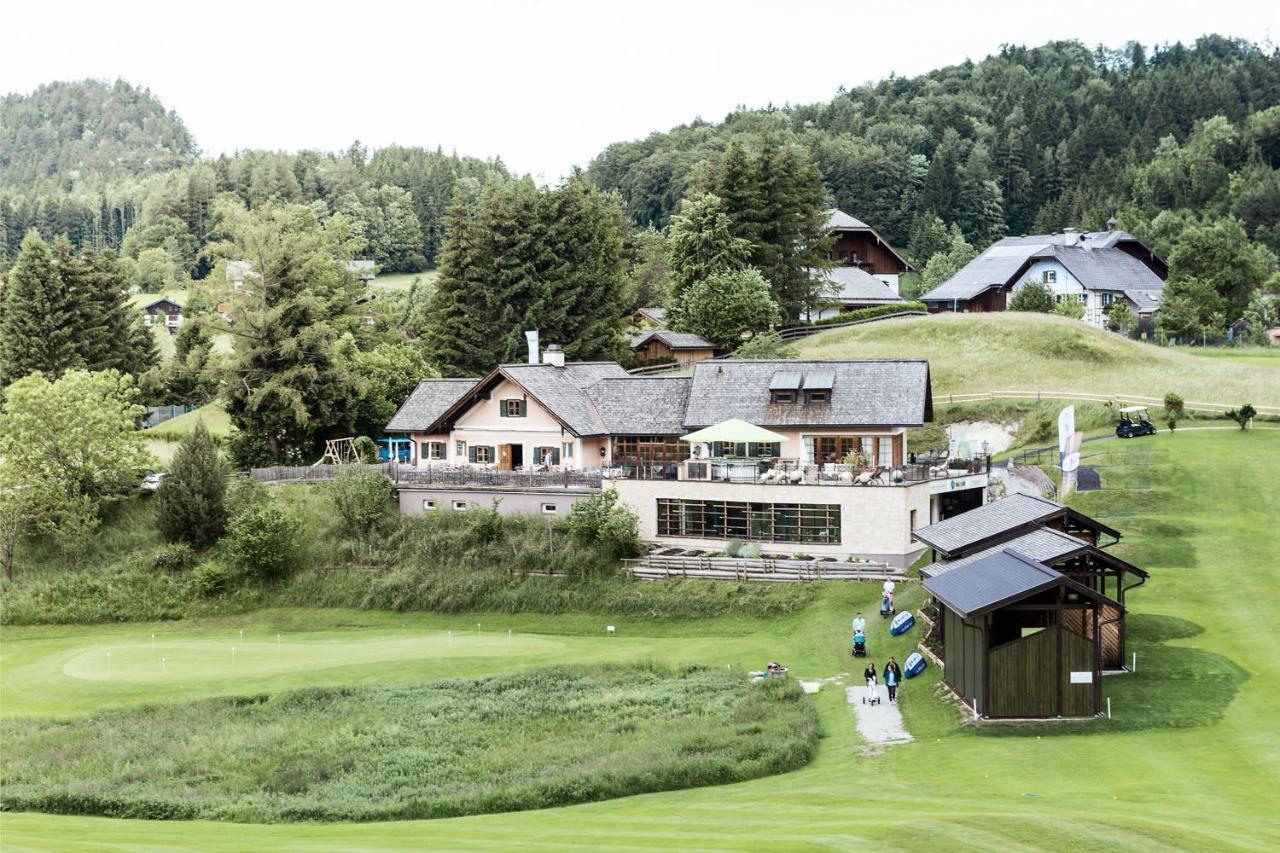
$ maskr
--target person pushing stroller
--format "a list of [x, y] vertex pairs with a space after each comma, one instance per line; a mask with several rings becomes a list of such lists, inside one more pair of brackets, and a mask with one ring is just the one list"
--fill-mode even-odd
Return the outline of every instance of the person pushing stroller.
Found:
[[876, 705], [880, 703], [877, 688], [877, 671], [874, 661], [868, 663], [867, 667], [863, 674], [866, 680], [867, 692], [867, 696], [863, 699], [864, 703], [871, 705]]

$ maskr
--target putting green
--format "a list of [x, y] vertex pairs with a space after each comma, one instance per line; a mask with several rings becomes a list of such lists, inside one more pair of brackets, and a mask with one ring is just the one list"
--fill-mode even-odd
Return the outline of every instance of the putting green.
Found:
[[470, 657], [516, 657], [548, 654], [563, 649], [565, 643], [543, 637], [478, 635], [462, 633], [457, 637], [437, 632], [411, 638], [334, 640], [301, 642], [223, 640], [184, 641], [167, 639], [141, 643], [94, 646], [72, 654], [62, 666], [62, 673], [71, 678], [140, 683], [178, 681], [199, 682], [211, 679], [231, 678], [244, 674], [258, 678], [280, 673], [332, 668], [367, 663], [412, 662], [426, 677], [434, 664], [445, 658]]
[[[1274, 718], [1280, 703], [1280, 636], [1275, 589], [1280, 583], [1280, 538], [1276, 534], [1276, 507], [1280, 505], [1280, 432], [1182, 431], [1161, 437], [1162, 455], [1148, 470], [1104, 470], [1104, 492], [1080, 497], [1079, 506], [1126, 531], [1119, 554], [1151, 570], [1152, 580], [1129, 595], [1139, 673], [1103, 679], [1122, 731], [1097, 725], [1061, 727], [1041, 738], [1008, 728], [974, 730], [934, 694], [936, 667], [903, 687], [901, 711], [916, 742], [872, 753], [860, 742], [842, 692], [825, 688], [815, 697], [827, 736], [814, 763], [800, 771], [745, 783], [625, 798], [591, 805], [436, 821], [365, 824], [239, 826], [202, 822], [154, 822], [30, 814], [3, 814], [5, 851], [128, 849], [547, 849], [904, 849], [955, 850], [1280, 849], [1280, 735]], [[419, 657], [296, 670], [246, 678], [228, 665], [201, 681], [114, 681], [68, 676], [63, 668], [78, 656], [118, 645], [137, 646], [150, 625], [6, 629], [1, 661], [4, 713], [72, 713], [114, 705], [279, 687], [421, 678], [414, 661], [429, 661], [434, 674], [477, 673], [562, 662], [638, 658], [754, 665], [771, 658], [785, 660], [802, 677], [821, 677], [848, 669], [847, 632], [851, 606], [868, 609], [873, 587], [847, 584], [798, 616], [733, 622], [619, 623], [619, 637], [604, 638], [600, 617], [513, 617], [502, 626], [563, 644], [545, 654]], [[375, 644], [466, 628], [467, 617], [300, 611], [251, 617], [245, 637], [274, 637], [274, 624], [311, 628], [317, 653], [358, 635]], [[173, 642], [229, 644], [239, 626], [226, 621], [157, 626], [174, 632]], [[870, 648], [876, 658], [909, 650], [919, 635], [892, 639], [873, 618]], [[334, 624], [357, 619], [367, 626], [357, 631]]]

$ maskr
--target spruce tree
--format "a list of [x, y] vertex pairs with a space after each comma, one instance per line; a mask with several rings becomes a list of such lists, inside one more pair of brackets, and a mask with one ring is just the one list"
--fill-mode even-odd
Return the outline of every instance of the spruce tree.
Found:
[[499, 328], [496, 321], [494, 300], [487, 297], [486, 292], [494, 261], [477, 206], [458, 200], [450, 211], [448, 219], [449, 235], [442, 248], [440, 273], [432, 298], [423, 339], [428, 355], [446, 377], [477, 376], [491, 369], [496, 362]]
[[78, 309], [61, 280], [53, 252], [34, 229], [27, 233], [15, 265], [10, 272], [0, 333], [0, 388], [32, 373], [42, 373], [54, 378], [80, 362], [76, 347]]
[[225, 501], [227, 467], [204, 423], [200, 421], [193, 430], [183, 437], [155, 497], [156, 523], [162, 537], [169, 542], [186, 542], [196, 547], [212, 545], [224, 532], [227, 520]]

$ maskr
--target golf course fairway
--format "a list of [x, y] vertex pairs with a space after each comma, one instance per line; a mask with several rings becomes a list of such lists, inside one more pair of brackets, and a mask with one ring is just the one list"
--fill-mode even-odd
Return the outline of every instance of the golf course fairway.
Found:
[[[1112, 451], [1100, 492], [1072, 497], [1072, 504], [1125, 532], [1118, 554], [1150, 571], [1151, 579], [1130, 593], [1130, 650], [1137, 653], [1138, 672], [1104, 679], [1114, 718], [1082, 724], [972, 727], [937, 690], [937, 667], [903, 686], [901, 710], [914, 742], [878, 749], [860, 742], [842, 689], [824, 687], [815, 697], [825, 734], [814, 761], [798, 771], [736, 784], [642, 795], [570, 807], [439, 820], [349, 824], [241, 824], [123, 820], [22, 813], [0, 815], [0, 843], [5, 851], [137, 849], [196, 850], [585, 849], [954, 850], [1277, 849], [1280, 845], [1280, 660], [1276, 593], [1280, 572], [1280, 431], [1202, 430], [1091, 444]], [[754, 669], [780, 659], [802, 678], [827, 678], [849, 671], [848, 622], [856, 608], [872, 614], [879, 591], [871, 584], [828, 584], [818, 604], [785, 618], [663, 622], [590, 615], [559, 617], [405, 614], [295, 609], [184, 623], [5, 628], [0, 653], [3, 716], [69, 716], [102, 708], [309, 686], [413, 681], [577, 662], [656, 660]], [[919, 639], [919, 629], [895, 639], [875, 617], [867, 642], [872, 658], [905, 657]], [[904, 604], [920, 603], [919, 586], [905, 583]]]

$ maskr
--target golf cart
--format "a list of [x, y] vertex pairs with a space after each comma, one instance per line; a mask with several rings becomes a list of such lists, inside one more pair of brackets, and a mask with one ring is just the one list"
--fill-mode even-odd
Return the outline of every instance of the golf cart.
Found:
[[1157, 429], [1150, 419], [1146, 407], [1142, 406], [1133, 406], [1120, 409], [1120, 419], [1116, 428], [1116, 435], [1120, 438], [1129, 438], [1139, 436], [1156, 434]]

